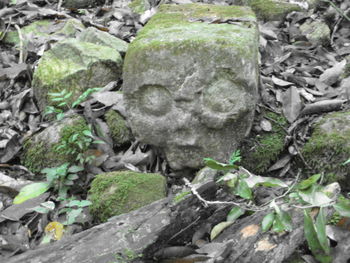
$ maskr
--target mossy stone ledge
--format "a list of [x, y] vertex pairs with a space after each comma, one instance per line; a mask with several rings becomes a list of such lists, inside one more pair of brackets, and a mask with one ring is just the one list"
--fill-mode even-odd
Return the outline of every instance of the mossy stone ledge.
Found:
[[103, 222], [113, 216], [118, 215], [132, 211], [158, 200], [166, 197], [166, 181], [163, 175], [151, 173], [140, 173], [129, 171], [121, 171], [117, 172], [111, 172], [97, 175], [92, 182], [88, 198], [92, 203], [90, 210], [93, 215], [99, 220]]

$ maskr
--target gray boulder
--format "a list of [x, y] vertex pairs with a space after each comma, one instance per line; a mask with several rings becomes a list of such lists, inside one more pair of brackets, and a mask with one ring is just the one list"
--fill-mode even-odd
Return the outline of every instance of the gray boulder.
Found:
[[203, 166], [203, 157], [211, 157], [225, 162], [244, 137], [250, 132], [257, 98], [258, 76], [258, 32], [255, 15], [249, 7], [207, 5], [201, 4], [187, 4], [185, 5], [163, 5], [158, 12], [139, 33], [135, 40], [128, 47], [123, 69], [123, 87], [128, 119], [133, 133], [138, 140], [162, 148], [171, 167], [176, 170], [187, 168], [197, 168]]
[[73, 95], [66, 101], [70, 105], [85, 91], [90, 88], [103, 87], [111, 81], [118, 79], [121, 75], [122, 62], [122, 58], [118, 51], [109, 47], [81, 41], [74, 39], [68, 39], [59, 42], [52, 48], [44, 53], [34, 73], [32, 85], [35, 97], [37, 99], [40, 110], [44, 110], [47, 105], [55, 105], [52, 101], [48, 99], [48, 93], [55, 92], [60, 92], [63, 90], [72, 91]]

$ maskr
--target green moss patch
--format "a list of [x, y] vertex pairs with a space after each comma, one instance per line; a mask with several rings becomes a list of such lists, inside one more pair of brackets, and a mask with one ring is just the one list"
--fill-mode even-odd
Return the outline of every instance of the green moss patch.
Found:
[[[62, 139], [68, 141], [70, 137], [74, 134], [82, 134], [88, 127], [84, 119], [80, 117], [74, 120], [66, 125], [56, 126], [57, 130], [50, 132], [59, 132], [58, 141], [52, 142], [47, 138], [51, 134], [44, 131], [34, 137], [29, 139], [24, 143], [22, 159], [22, 164], [28, 168], [32, 172], [36, 174], [36, 178], [40, 178], [39, 174], [42, 169], [49, 167], [55, 167], [67, 162], [73, 163], [78, 153], [74, 154], [65, 154], [58, 150], [55, 150], [55, 146], [59, 144]], [[78, 149], [77, 148], [78, 152], [83, 152], [88, 149]]]
[[165, 178], [159, 174], [138, 173], [130, 171], [123, 171], [119, 172], [114, 172], [97, 175], [95, 179], [93, 180], [89, 194], [89, 200], [93, 202], [90, 208], [91, 213], [99, 220], [103, 222], [113, 216], [129, 212], [144, 206], [165, 197]]
[[108, 125], [110, 132], [112, 138], [115, 146], [120, 146], [130, 141], [132, 137], [132, 135], [129, 129], [126, 125], [126, 122], [122, 116], [117, 112], [111, 109], [107, 112], [105, 116], [107, 125]]
[[37, 100], [40, 109], [44, 110], [47, 105], [55, 104], [49, 100], [48, 93], [53, 92], [59, 92], [63, 90], [72, 91], [73, 95], [66, 102], [70, 104], [78, 98], [83, 92], [89, 88], [101, 87], [114, 80], [118, 79], [121, 74], [122, 59], [120, 54], [112, 48], [91, 43], [79, 41], [74, 39], [69, 39], [58, 43], [51, 49], [45, 53], [39, 61], [39, 64], [34, 73], [32, 83], [34, 94]]
[[350, 112], [337, 112], [335, 113], [327, 114], [318, 122], [314, 125], [312, 134], [310, 138], [303, 148], [302, 153], [306, 162], [311, 168], [310, 173], [319, 173], [321, 172], [325, 174], [325, 182], [329, 183], [337, 181], [341, 184], [343, 190], [345, 189], [350, 190], [350, 181], [348, 177], [350, 173], [350, 168], [349, 164], [345, 165], [342, 165], [343, 162], [350, 158]]
[[286, 135], [284, 128], [287, 128], [288, 123], [285, 117], [281, 115], [272, 112], [268, 112], [262, 115], [265, 116], [272, 120], [271, 122], [272, 126], [272, 131], [268, 132], [262, 132], [259, 134], [250, 136], [247, 142], [243, 147], [242, 152], [242, 158], [241, 165], [245, 167], [249, 170], [255, 173], [260, 174], [265, 173], [270, 166], [276, 161], [278, 157], [284, 149], [284, 139]]
[[[200, 49], [204, 55], [206, 48], [212, 47], [218, 50], [235, 48], [236, 52], [241, 56], [248, 59], [255, 56], [256, 43], [258, 42], [258, 32], [255, 24], [256, 18], [250, 7], [234, 6], [220, 6], [200, 4], [186, 4], [184, 5], [162, 5], [157, 13], [152, 18], [143, 29], [138, 32], [138, 36], [129, 46], [126, 56], [124, 66], [124, 72], [134, 72], [135, 63], [131, 63], [134, 59], [138, 60], [137, 64], [141, 67], [147, 67], [147, 63], [145, 53], [160, 52], [160, 50], [172, 50], [175, 55], [183, 54], [190, 51], [196, 52]], [[217, 24], [210, 24], [205, 20], [222, 19], [230, 19], [228, 18], [241, 19], [248, 22], [243, 22], [239, 25], [221, 23]], [[160, 67], [168, 67], [163, 62]], [[207, 60], [207, 57], [202, 58]]]
[[293, 11], [300, 11], [301, 9], [298, 5], [294, 4], [281, 0], [242, 0], [243, 4], [249, 5], [254, 11], [259, 19], [261, 19], [267, 21], [277, 21], [282, 19], [289, 13]]

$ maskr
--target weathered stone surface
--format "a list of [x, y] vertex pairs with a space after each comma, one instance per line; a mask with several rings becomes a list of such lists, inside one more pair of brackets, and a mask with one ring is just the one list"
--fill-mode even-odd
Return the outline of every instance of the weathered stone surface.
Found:
[[[76, 33], [85, 28], [81, 21], [74, 19], [68, 19], [66, 20], [58, 20], [60, 21], [52, 20], [44, 20], [36, 21], [28, 25], [21, 28], [21, 32], [24, 39], [31, 40], [29, 41], [34, 42], [37, 38], [40, 43], [44, 40], [41, 39], [49, 40], [50, 39], [63, 39], [69, 37], [74, 37]], [[18, 31], [11, 31], [6, 34], [6, 37], [2, 41], [6, 43], [13, 44], [18, 44], [19, 42]]]
[[142, 262], [146, 262], [142, 260], [138, 261], [137, 259], [142, 254], [142, 250], [157, 240], [162, 229], [170, 224], [170, 208], [166, 207], [166, 199], [163, 199], [129, 213], [114, 217], [109, 221], [69, 237], [66, 237], [56, 243], [23, 253], [8, 260], [8, 263], [79, 263], [83, 263]]
[[321, 21], [316, 20], [312, 21], [313, 20], [309, 20], [300, 26], [300, 29], [303, 35], [305, 35], [308, 40], [309, 41], [317, 45], [326, 45], [330, 43], [330, 33], [331, 33], [330, 29], [327, 24]]
[[159, 174], [144, 173], [140, 173], [129, 171], [122, 171], [120, 172], [116, 172], [101, 174], [96, 176], [91, 185], [91, 189], [89, 193], [89, 198], [92, 202], [90, 209], [91, 213], [97, 218], [102, 221], [104, 221], [113, 216], [129, 212], [163, 198], [166, 196], [165, 189], [166, 182], [164, 177]]
[[74, 39], [69, 39], [58, 43], [51, 49], [45, 53], [40, 60], [37, 68], [34, 73], [33, 78], [32, 87], [40, 109], [44, 110], [47, 105], [52, 103], [48, 98], [48, 93], [53, 92], [58, 92], [63, 90], [72, 91], [73, 95], [67, 100], [68, 104], [74, 102], [87, 88], [102, 87], [112, 81], [118, 79], [121, 75], [122, 59], [120, 55], [116, 50], [109, 47], [97, 45], [92, 43], [84, 42]]
[[306, 162], [312, 169], [311, 173], [324, 173], [326, 183], [330, 183], [336, 181], [340, 183], [342, 190], [346, 191], [350, 191], [350, 181], [348, 178], [350, 171], [350, 164], [342, 165], [342, 163], [350, 158], [350, 112], [337, 112], [324, 115], [313, 127], [313, 132], [310, 138], [303, 148], [302, 153]]
[[[187, 5], [163, 5], [158, 12], [139, 33], [136, 39], [130, 44], [126, 55], [123, 73], [123, 88], [129, 122], [134, 135], [139, 140], [162, 148], [171, 167], [177, 169], [202, 167], [202, 158], [211, 157], [222, 161], [226, 161], [241, 140], [250, 130], [257, 98], [258, 74], [258, 34], [255, 17], [251, 10], [246, 7], [189, 4]], [[223, 20], [223, 23], [213, 24], [203, 21], [212, 20]], [[228, 19], [238, 20], [233, 24], [224, 23]]]
[[39, 173], [43, 168], [50, 167], [56, 167], [66, 162], [70, 162], [76, 158], [76, 155], [70, 155], [62, 154], [62, 152], [54, 149], [57, 144], [65, 137], [66, 139], [75, 134], [82, 134], [88, 127], [85, 121], [82, 117], [77, 116], [63, 119], [62, 121], [55, 123], [26, 141], [25, 141], [23, 149], [24, 149], [21, 162], [38, 177], [35, 179], [40, 179]]
[[116, 50], [120, 53], [125, 53], [127, 49], [128, 45], [128, 43], [118, 38], [117, 38], [106, 32], [104, 32], [93, 27], [89, 27], [81, 33], [78, 37], [79, 40], [84, 42], [88, 42], [100, 45], [106, 46], [112, 48]]

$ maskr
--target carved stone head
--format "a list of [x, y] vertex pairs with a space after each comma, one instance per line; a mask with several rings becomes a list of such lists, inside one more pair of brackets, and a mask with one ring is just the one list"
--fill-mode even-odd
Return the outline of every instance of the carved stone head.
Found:
[[[128, 49], [124, 66], [123, 87], [129, 124], [136, 138], [143, 142], [160, 147], [164, 152], [171, 167], [176, 170], [186, 168], [197, 168], [203, 166], [203, 157], [210, 157], [223, 161], [227, 160], [230, 154], [237, 148], [238, 144], [249, 131], [252, 123], [257, 96], [258, 71], [257, 62], [257, 32], [255, 27], [249, 28], [243, 25], [213, 25], [201, 22], [177, 24], [164, 28], [162, 23], [156, 15], [135, 40]], [[190, 5], [195, 8], [204, 5]]]

